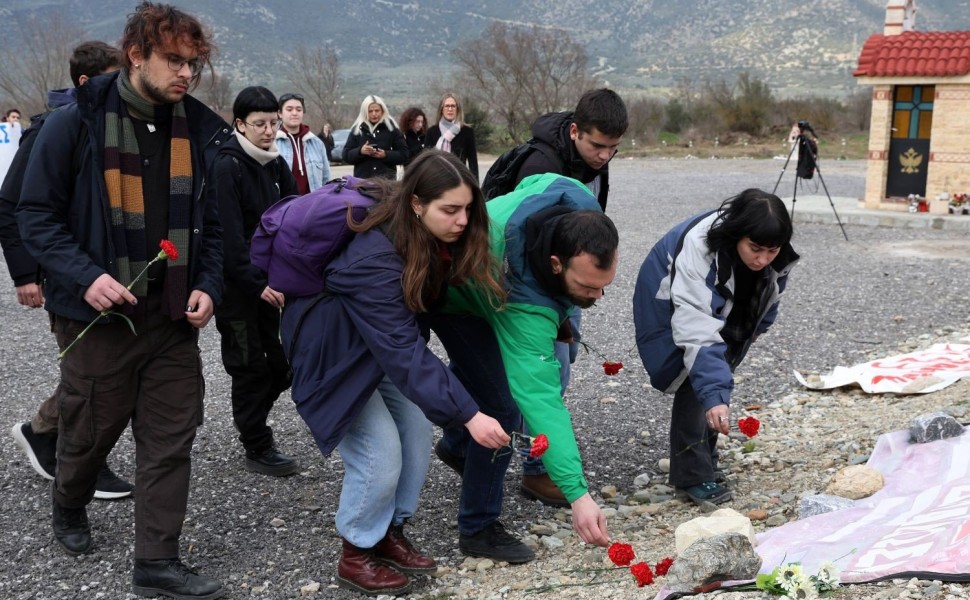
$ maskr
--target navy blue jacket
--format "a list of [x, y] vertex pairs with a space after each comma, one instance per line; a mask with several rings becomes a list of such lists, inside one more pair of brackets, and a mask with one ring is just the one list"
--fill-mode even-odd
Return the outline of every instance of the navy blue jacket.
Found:
[[355, 235], [348, 247], [326, 268], [326, 288], [329, 294], [314, 304], [315, 297], [288, 298], [282, 320], [282, 341], [293, 372], [291, 393], [297, 409], [309, 427], [320, 450], [326, 455], [335, 448], [385, 376], [433, 422], [441, 427], [458, 427], [470, 420], [478, 411], [476, 403], [452, 373], [427, 346], [413, 312], [405, 305], [401, 281], [403, 261], [388, 238], [377, 229]]
[[[105, 103], [109, 89], [116, 84], [118, 72], [95, 77], [78, 89], [78, 103], [53, 112], [39, 133], [28, 163], [17, 213], [19, 228], [25, 247], [45, 270], [45, 306], [49, 312], [74, 320], [91, 321], [99, 314], [83, 298], [84, 293], [97, 278], [106, 273], [117, 279], [119, 275], [111, 233], [109, 201], [104, 177]], [[217, 305], [222, 297], [222, 241], [216, 203], [205, 201], [206, 166], [231, 133], [227, 124], [204, 104], [186, 95], [184, 104], [189, 125], [193, 172], [193, 202], [191, 219], [188, 276], [190, 288], [206, 292]], [[85, 145], [74, 157], [82, 122], [86, 128]], [[73, 172], [76, 159], [78, 168]]]

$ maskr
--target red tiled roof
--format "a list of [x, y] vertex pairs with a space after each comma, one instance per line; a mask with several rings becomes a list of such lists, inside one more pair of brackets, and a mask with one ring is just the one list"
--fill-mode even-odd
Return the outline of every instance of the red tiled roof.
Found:
[[857, 77], [890, 77], [913, 76], [933, 77], [962, 76], [970, 73], [970, 31], [936, 32], [907, 31], [901, 34], [889, 36], [878, 34], [870, 36], [865, 43], [860, 54], [857, 68], [852, 74]]

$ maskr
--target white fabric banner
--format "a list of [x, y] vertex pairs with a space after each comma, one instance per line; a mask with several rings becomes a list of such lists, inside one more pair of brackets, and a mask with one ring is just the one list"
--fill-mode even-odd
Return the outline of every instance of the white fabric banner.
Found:
[[858, 385], [867, 393], [879, 394], [884, 393], [905, 394], [928, 393], [942, 389], [961, 379], [970, 375], [970, 344], [936, 344], [928, 349], [894, 356], [848, 367], [836, 367], [830, 374], [807, 378], [795, 370], [794, 376], [803, 386], [813, 389], [828, 389], [850, 385]]
[[22, 130], [20, 124], [0, 123], [0, 183], [4, 179], [15, 154], [18, 148]]

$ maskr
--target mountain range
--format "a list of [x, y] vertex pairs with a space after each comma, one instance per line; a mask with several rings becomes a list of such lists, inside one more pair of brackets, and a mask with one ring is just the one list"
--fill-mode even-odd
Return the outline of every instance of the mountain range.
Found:
[[[883, 32], [886, 0], [574, 0], [286, 0], [196, 0], [183, 6], [212, 28], [218, 49], [216, 67], [239, 83], [285, 86], [285, 73], [295, 47], [330, 44], [339, 52], [346, 96], [351, 99], [373, 92], [399, 103], [426, 98], [429, 79], [449, 81], [452, 49], [477, 37], [493, 21], [562, 30], [586, 47], [591, 69], [603, 82], [623, 92], [661, 95], [681, 81], [734, 81], [738, 72], [747, 71], [766, 82], [778, 95], [843, 95], [857, 89], [852, 74], [860, 49], [869, 35]], [[126, 17], [136, 4], [133, 0], [8, 0], [0, 10], [0, 19], [20, 19], [32, 13], [57, 12], [85, 30], [89, 38], [117, 41]], [[970, 30], [970, 0], [926, 0], [917, 4], [916, 28], [920, 30]]]

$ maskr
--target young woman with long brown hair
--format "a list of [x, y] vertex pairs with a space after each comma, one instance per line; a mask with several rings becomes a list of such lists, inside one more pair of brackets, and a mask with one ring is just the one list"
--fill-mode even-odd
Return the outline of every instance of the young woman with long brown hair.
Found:
[[479, 444], [497, 449], [511, 440], [496, 420], [484, 414], [447, 367], [427, 348], [418, 317], [442, 303], [449, 284], [477, 285], [488, 291], [498, 307], [505, 300], [497, 266], [488, 249], [488, 220], [483, 195], [470, 171], [451, 154], [429, 149], [409, 166], [402, 181], [370, 180], [361, 184], [380, 200], [362, 221], [350, 223], [357, 233], [346, 249], [325, 268], [326, 290], [322, 298], [297, 298], [287, 302], [281, 331], [293, 372], [292, 397], [324, 455], [337, 448], [346, 467], [335, 525], [344, 542], [337, 570], [338, 585], [367, 594], [401, 594], [411, 588], [407, 574], [434, 572], [436, 563], [415, 549], [403, 535], [403, 524], [415, 511], [429, 465], [433, 422], [443, 427], [466, 427]]

